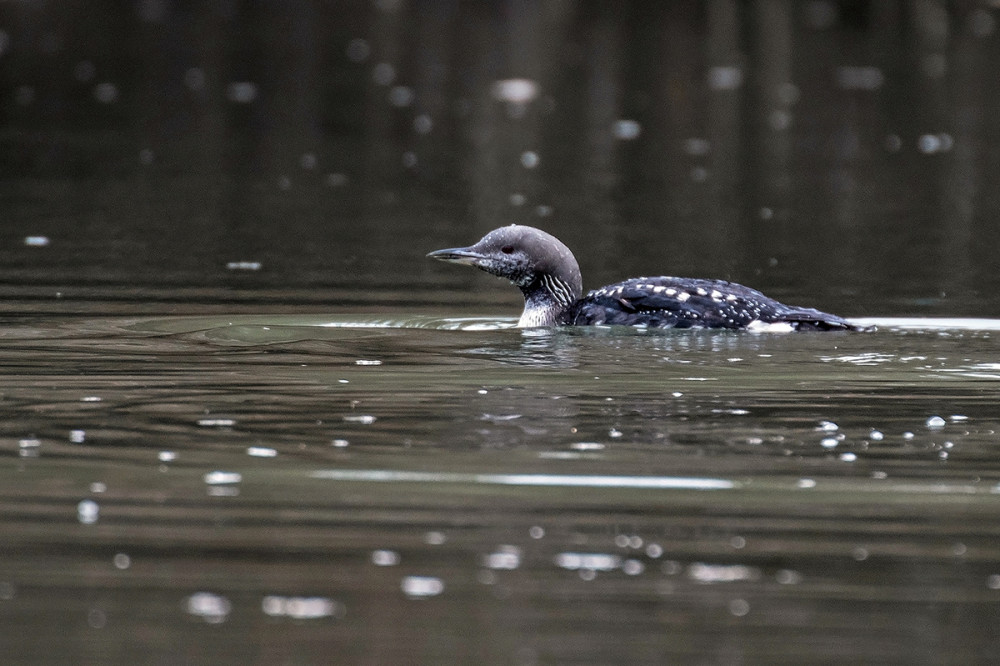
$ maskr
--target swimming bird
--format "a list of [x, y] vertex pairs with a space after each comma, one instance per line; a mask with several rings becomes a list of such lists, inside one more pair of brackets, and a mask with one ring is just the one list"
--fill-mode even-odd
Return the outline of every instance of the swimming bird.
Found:
[[427, 256], [438, 260], [471, 266], [510, 281], [521, 290], [526, 303], [517, 327], [615, 325], [661, 328], [708, 328], [787, 331], [798, 330], [867, 330], [840, 317], [810, 308], [785, 305], [749, 287], [721, 280], [672, 277], [639, 277], [602, 287], [583, 295], [582, 278], [578, 263], [570, 249], [551, 234], [530, 226], [510, 225], [493, 230], [469, 247], [443, 249], [431, 252]]

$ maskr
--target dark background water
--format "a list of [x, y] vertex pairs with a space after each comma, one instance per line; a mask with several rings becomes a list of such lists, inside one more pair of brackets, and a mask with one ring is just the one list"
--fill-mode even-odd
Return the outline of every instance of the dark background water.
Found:
[[[492, 312], [494, 299], [518, 300], [497, 283], [424, 261], [425, 250], [471, 242], [490, 228], [513, 222], [542, 225], [576, 249], [590, 288], [630, 275], [665, 273], [729, 278], [852, 315], [996, 313], [996, 231], [1000, 81], [993, 73], [1000, 56], [994, 10], [981, 2], [690, 2], [614, 4], [575, 2], [176, 2], [145, 0], [136, 2], [11, 2], [0, 5], [0, 44], [2, 289], [13, 310], [85, 312], [96, 300], [117, 311], [189, 311], [207, 303], [234, 307], [436, 306], [443, 288], [454, 303]], [[496, 85], [511, 78], [529, 81], [526, 99], [511, 102]], [[230, 261], [260, 261], [260, 271], [226, 270]], [[50, 237], [47, 249], [23, 246], [30, 234]]]
[[[1000, 313], [997, 262], [1000, 14], [993, 3], [920, 1], [474, 2], [31, 1], [0, 3], [0, 654], [10, 663], [991, 663], [1000, 649], [1000, 471], [996, 321], [956, 322]], [[426, 251], [468, 243], [511, 221], [545, 227], [577, 252], [588, 288], [642, 273], [737, 279], [785, 300], [884, 322], [877, 334], [790, 336], [509, 330], [521, 298], [508, 284], [425, 259]], [[886, 316], [949, 317], [936, 329]]]

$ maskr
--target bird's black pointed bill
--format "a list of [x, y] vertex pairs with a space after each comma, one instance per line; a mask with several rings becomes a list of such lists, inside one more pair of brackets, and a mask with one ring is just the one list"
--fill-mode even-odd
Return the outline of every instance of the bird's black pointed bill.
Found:
[[452, 248], [450, 249], [443, 249], [431, 252], [426, 255], [427, 257], [443, 261], [465, 265], [475, 266], [477, 261], [483, 259], [483, 255], [473, 251], [469, 248]]

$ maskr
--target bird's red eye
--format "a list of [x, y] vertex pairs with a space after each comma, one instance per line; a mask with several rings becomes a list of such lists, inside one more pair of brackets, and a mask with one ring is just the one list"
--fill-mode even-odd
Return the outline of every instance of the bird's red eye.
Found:
[[502, 247], [501, 248], [501, 252], [505, 254], [509, 254], [513, 253], [514, 249], [514, 247], [510, 245], [506, 245]]

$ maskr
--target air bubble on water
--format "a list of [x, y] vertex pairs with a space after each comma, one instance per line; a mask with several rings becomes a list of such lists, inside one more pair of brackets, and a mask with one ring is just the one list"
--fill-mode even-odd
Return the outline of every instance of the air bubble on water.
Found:
[[814, 479], [800, 479], [796, 482], [796, 486], [801, 489], [810, 489], [816, 487], [817, 483]]
[[349, 441], [345, 439], [335, 439], [331, 441], [331, 446], [338, 448], [345, 448], [349, 445]]
[[113, 564], [116, 568], [120, 570], [124, 570], [130, 568], [131, 564], [131, 560], [130, 556], [124, 553], [116, 553], [113, 558]]
[[996, 28], [996, 20], [992, 14], [986, 9], [980, 7], [969, 12], [967, 19], [967, 24], [970, 31], [976, 37], [983, 38], [991, 36], [994, 32]]
[[839, 441], [835, 438], [824, 438], [820, 443], [823, 448], [830, 449], [834, 448], [839, 445]]
[[343, 417], [344, 422], [358, 423], [364, 425], [369, 425], [375, 423], [378, 418], [372, 415], [349, 415]]
[[197, 91], [202, 90], [205, 86], [206, 80], [205, 71], [198, 67], [192, 67], [185, 71], [183, 79], [185, 86], [192, 91]]
[[92, 61], [84, 60], [76, 64], [74, 68], [74, 78], [81, 83], [87, 83], [94, 79], [96, 75], [96, 67]]
[[440, 531], [427, 531], [424, 536], [424, 542], [429, 545], [443, 545], [447, 540], [446, 535]]
[[840, 88], [846, 90], [861, 90], [872, 91], [881, 88], [885, 80], [885, 76], [880, 68], [872, 66], [843, 66], [837, 68], [835, 72], [837, 83]]
[[177, 456], [176, 452], [172, 451], [165, 450], [158, 453], [158, 460], [161, 462], [171, 462], [176, 460]]
[[50, 239], [45, 236], [35, 235], [25, 237], [24, 244], [29, 247], [44, 247], [50, 245]]
[[662, 556], [664, 552], [664, 550], [662, 546], [656, 543], [651, 543], [646, 546], [645, 551], [647, 556], [651, 558], [656, 559]]
[[521, 163], [525, 168], [532, 169], [538, 166], [540, 160], [538, 154], [533, 151], [526, 151], [521, 154], [520, 159]]
[[545, 535], [545, 529], [540, 526], [532, 526], [529, 530], [529, 536], [533, 539], [542, 539]]
[[346, 56], [353, 62], [359, 63], [365, 61], [370, 55], [371, 49], [367, 40], [360, 38], [355, 38], [350, 40], [346, 48]]
[[725, 91], [738, 89], [743, 84], [743, 70], [736, 66], [716, 66], [709, 69], [707, 75], [707, 83], [710, 89], [718, 91]]
[[491, 89], [491, 94], [496, 100], [519, 105], [524, 105], [530, 103], [538, 97], [540, 90], [540, 86], [534, 80], [521, 78], [514, 78], [495, 81]]
[[229, 83], [226, 89], [226, 97], [231, 102], [241, 104], [248, 104], [254, 101], [258, 95], [258, 88], [255, 83], [247, 81], [237, 81]]
[[412, 88], [405, 86], [394, 86], [389, 90], [388, 97], [390, 104], [396, 107], [401, 108], [410, 106], [413, 102], [415, 98], [415, 94]]
[[612, 133], [614, 137], [620, 140], [629, 141], [637, 139], [642, 134], [642, 126], [638, 121], [631, 119], [620, 119], [615, 121], [612, 127]]
[[857, 454], [850, 452], [845, 452], [840, 455], [839, 458], [841, 461], [848, 462], [853, 462], [857, 460]]
[[332, 187], [341, 187], [347, 184], [348, 178], [346, 174], [340, 173], [328, 173], [325, 180], [327, 186]]
[[36, 95], [34, 87], [25, 85], [21, 85], [15, 90], [14, 97], [15, 103], [21, 106], [29, 106], [35, 101]]
[[902, 434], [903, 439], [906, 440], [911, 440], [915, 437], [914, 433], [910, 432], [911, 431], [907, 431]]
[[396, 71], [393, 65], [389, 63], [379, 63], [372, 69], [372, 80], [378, 85], [383, 86], [387, 86], [392, 84], [396, 77]]
[[413, 123], [414, 130], [419, 134], [425, 135], [431, 132], [433, 128], [433, 119], [427, 114], [420, 114], [414, 118]]
[[248, 447], [246, 450], [247, 455], [252, 457], [269, 458], [275, 457], [279, 454], [276, 449], [268, 447], [258, 447]]
[[928, 418], [925, 424], [927, 428], [932, 429], [937, 429], [942, 428], [946, 425], [946, 421], [941, 417], [936, 415]]
[[84, 442], [86, 438], [86, 431], [79, 429], [71, 430], [69, 437], [70, 442], [79, 444]]
[[884, 439], [884, 435], [881, 431], [873, 429], [869, 434], [869, 439], [873, 441], [881, 441]]

